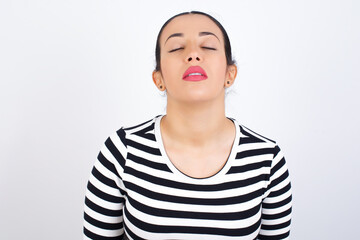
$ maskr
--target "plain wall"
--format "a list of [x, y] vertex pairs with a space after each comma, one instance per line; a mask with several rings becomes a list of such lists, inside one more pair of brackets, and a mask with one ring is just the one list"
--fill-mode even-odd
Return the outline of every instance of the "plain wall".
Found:
[[353, 239], [357, 234], [360, 190], [359, 140], [360, 74], [358, 69], [360, 62], [360, 3], [355, 0], [297, 0], [175, 1], [63, 0], [59, 1], [0, 1], [0, 144], [1, 148], [0, 167], [0, 238], [5, 240], [22, 239], [82, 239], [83, 203], [88, 176], [102, 144], [108, 136], [122, 126], [128, 126], [142, 122], [164, 112], [166, 100], [154, 86], [151, 75], [155, 65], [155, 40], [161, 26], [168, 18], [183, 11], [198, 10], [210, 13], [222, 23], [229, 35], [238, 67], [238, 74], [235, 85], [226, 97], [227, 115], [236, 118], [240, 123], [269, 138], [276, 140], [284, 152], [290, 171], [293, 189], [293, 215], [291, 239]]

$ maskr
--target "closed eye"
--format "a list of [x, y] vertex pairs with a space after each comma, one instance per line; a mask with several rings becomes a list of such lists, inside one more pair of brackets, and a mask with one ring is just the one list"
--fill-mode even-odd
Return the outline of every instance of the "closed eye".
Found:
[[168, 53], [174, 52], [181, 49], [185, 49], [182, 47], [178, 48], [168, 51], [170, 52]]
[[207, 47], [201, 47], [204, 49], [213, 50], [217, 50], [215, 48]]
[[[181, 49], [185, 49], [182, 47], [174, 49], [173, 49], [169, 51], [169, 53], [174, 52]], [[218, 50], [216, 48], [206, 47], [202, 47], [203, 49], [212, 50]]]

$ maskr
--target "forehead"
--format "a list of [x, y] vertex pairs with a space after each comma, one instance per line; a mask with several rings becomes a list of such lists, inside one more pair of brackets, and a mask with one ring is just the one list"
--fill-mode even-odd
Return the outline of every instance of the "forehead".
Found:
[[223, 38], [222, 33], [220, 29], [211, 19], [206, 16], [201, 15], [197, 14], [188, 14], [182, 15], [177, 17], [170, 21], [164, 29], [161, 35], [160, 40], [161, 45], [163, 45], [165, 41], [171, 34], [176, 33], [184, 33], [184, 35], [198, 36], [198, 32], [203, 32], [205, 31], [214, 33], [222, 42]]

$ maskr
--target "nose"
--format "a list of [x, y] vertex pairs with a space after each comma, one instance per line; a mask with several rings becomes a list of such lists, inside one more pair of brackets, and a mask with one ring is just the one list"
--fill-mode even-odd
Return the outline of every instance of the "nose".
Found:
[[186, 56], [185, 59], [186, 62], [188, 63], [196, 61], [198, 62], [202, 61], [202, 57], [199, 52], [196, 48], [192, 48]]
[[[193, 57], [188, 57], [187, 62], [189, 62], [193, 60]], [[200, 61], [200, 58], [197, 56], [195, 59], [198, 61]]]

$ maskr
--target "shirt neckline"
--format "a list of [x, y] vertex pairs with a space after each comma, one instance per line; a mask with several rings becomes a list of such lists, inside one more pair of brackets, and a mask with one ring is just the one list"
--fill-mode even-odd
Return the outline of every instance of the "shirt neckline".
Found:
[[186, 174], [181, 171], [172, 163], [165, 150], [162, 138], [160, 126], [160, 123], [161, 119], [166, 115], [160, 115], [155, 118], [155, 120], [154, 129], [156, 141], [158, 143], [159, 149], [164, 160], [167, 165], [170, 169], [176, 176], [186, 180], [195, 181], [203, 181], [212, 180], [217, 178], [226, 174], [230, 168], [235, 158], [236, 153], [236, 149], [238, 145], [240, 136], [239, 131], [240, 131], [239, 126], [236, 120], [232, 118], [226, 117], [234, 123], [235, 127], [235, 136], [234, 141], [232, 145], [230, 153], [226, 162], [222, 168], [216, 173], [215, 174], [208, 177], [202, 178], [198, 178], [192, 177]]

